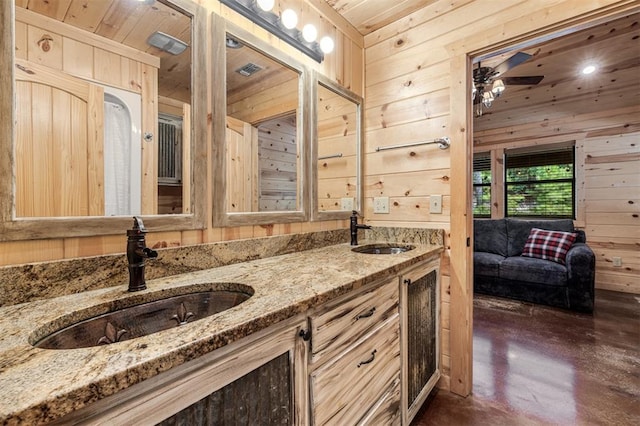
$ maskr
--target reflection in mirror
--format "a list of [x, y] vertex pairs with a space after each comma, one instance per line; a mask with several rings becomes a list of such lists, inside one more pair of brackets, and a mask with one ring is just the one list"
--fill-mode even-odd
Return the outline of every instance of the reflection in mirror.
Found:
[[226, 60], [227, 118], [227, 212], [263, 212], [300, 210], [297, 191], [300, 165], [297, 132], [297, 114], [299, 103], [299, 73], [264, 54], [236, 36], [227, 34]]
[[314, 137], [316, 160], [314, 198], [314, 219], [343, 218], [351, 214], [351, 210], [361, 210], [361, 141], [362, 99], [357, 95], [341, 87], [316, 72], [315, 102], [316, 118]]
[[184, 137], [182, 129], [190, 129], [192, 49], [192, 18], [162, 1], [140, 2], [121, 0], [110, 2], [87, 2], [63, 0], [49, 0], [46, 4], [36, 1], [20, 1], [16, 3], [16, 151], [16, 217], [107, 216], [190, 212], [190, 179], [183, 179], [183, 172], [189, 170], [189, 137]]
[[197, 76], [205, 69], [204, 40], [206, 32], [206, 10], [189, 0], [173, 0], [88, 2], [81, 0], [14, 0], [0, 3], [2, 41], [0, 56], [3, 76], [0, 80], [0, 153], [0, 218], [1, 240], [14, 240], [114, 234], [128, 228], [132, 214], [145, 216], [145, 223], [150, 231], [203, 228], [206, 187], [193, 187], [192, 181], [204, 181], [207, 164], [193, 159], [206, 157], [206, 121], [190, 119], [206, 114], [205, 79]]

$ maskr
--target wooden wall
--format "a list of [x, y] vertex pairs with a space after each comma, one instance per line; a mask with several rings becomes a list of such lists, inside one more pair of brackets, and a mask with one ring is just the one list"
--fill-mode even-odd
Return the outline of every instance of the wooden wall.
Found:
[[[463, 395], [471, 392], [472, 350], [472, 290], [470, 256], [467, 240], [472, 234], [469, 202], [471, 175], [469, 166], [472, 154], [470, 129], [469, 98], [470, 63], [466, 55], [504, 47], [510, 43], [520, 43], [528, 37], [547, 34], [565, 27], [578, 24], [634, 6], [630, 1], [583, 2], [570, 0], [548, 1], [496, 1], [464, 0], [456, 2], [437, 0], [417, 11], [365, 36], [365, 103], [366, 107], [365, 208], [366, 222], [373, 225], [434, 227], [446, 229], [447, 239], [442, 271], [442, 296], [443, 378], [439, 386]], [[443, 136], [452, 137], [452, 147], [444, 152], [432, 145], [377, 152], [375, 147], [432, 140]], [[372, 199], [376, 196], [390, 197], [390, 214], [373, 214]], [[443, 214], [429, 214], [429, 199], [430, 195], [443, 195]]]
[[[334, 37], [337, 49], [320, 64], [310, 59], [292, 47], [223, 6], [219, 2], [210, 0], [196, 0], [210, 13], [215, 13], [246, 29], [261, 39], [275, 46], [301, 62], [360, 95], [364, 94], [364, 38], [325, 2], [317, 0], [306, 1], [296, 0], [288, 2], [289, 6], [300, 8], [306, 16], [311, 17]], [[41, 240], [0, 242], [0, 266], [124, 252], [126, 247], [125, 229], [114, 235], [79, 238], [45, 239]], [[349, 221], [329, 220], [329, 221], [216, 228], [211, 225], [212, 210], [211, 201], [207, 200], [208, 227], [203, 230], [196, 230], [152, 233], [147, 236], [148, 244], [160, 247], [186, 245], [264, 236], [346, 228]], [[95, 49], [92, 54], [77, 55], [72, 58], [74, 63], [85, 65], [85, 77], [91, 72], [87, 60], [121, 68], [110, 73], [109, 68], [101, 68], [103, 75], [116, 85], [124, 84], [133, 81], [136, 86], [145, 83], [137, 78], [145, 78], [138, 67], [125, 66], [125, 61], [116, 61], [100, 49]], [[207, 194], [212, 192], [210, 174], [206, 182], [193, 182], [197, 185], [208, 185]], [[62, 55], [62, 63], [69, 63], [66, 56]], [[203, 120], [205, 117], [194, 117], [194, 120]], [[27, 32], [18, 26], [17, 31]], [[209, 152], [208, 161], [212, 158]]]
[[258, 211], [266, 212], [273, 211], [294, 211], [300, 209], [297, 194], [299, 171], [299, 163], [296, 113], [285, 116], [268, 120], [257, 125], [258, 145], [259, 194], [258, 205]]

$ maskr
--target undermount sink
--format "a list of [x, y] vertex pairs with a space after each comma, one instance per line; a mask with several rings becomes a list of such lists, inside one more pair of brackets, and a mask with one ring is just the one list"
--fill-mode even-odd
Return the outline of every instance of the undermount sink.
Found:
[[351, 250], [358, 253], [371, 254], [396, 254], [403, 253], [410, 250], [414, 249], [415, 247], [411, 245], [407, 245], [388, 243], [381, 243], [377, 244], [373, 244], [356, 247]]
[[60, 328], [49, 324], [48, 329], [55, 328], [54, 332], [33, 342], [33, 346], [44, 349], [77, 349], [116, 343], [144, 336], [164, 330], [184, 325], [229, 309], [240, 304], [250, 298], [253, 294], [253, 289], [248, 286], [236, 284], [223, 286], [236, 288], [211, 289], [172, 296], [116, 309], [106, 313], [88, 318]]

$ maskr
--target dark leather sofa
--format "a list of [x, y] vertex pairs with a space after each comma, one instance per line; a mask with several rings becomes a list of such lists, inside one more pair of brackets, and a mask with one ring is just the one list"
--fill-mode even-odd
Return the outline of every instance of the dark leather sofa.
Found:
[[[508, 298], [583, 312], [592, 313], [594, 304], [595, 256], [593, 252], [586, 244], [586, 237], [584, 231], [574, 229], [573, 221], [569, 219], [547, 220], [527, 220], [507, 218], [503, 219], [474, 219], [474, 291], [478, 293]], [[576, 234], [576, 240], [566, 254], [565, 264], [544, 259], [521, 256], [530, 232], [533, 227], [555, 231], [572, 232]]]

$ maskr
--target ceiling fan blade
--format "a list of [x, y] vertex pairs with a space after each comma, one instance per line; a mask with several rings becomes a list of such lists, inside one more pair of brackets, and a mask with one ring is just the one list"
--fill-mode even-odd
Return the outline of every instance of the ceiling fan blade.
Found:
[[507, 77], [501, 78], [506, 86], [512, 85], [535, 85], [541, 82], [544, 76], [523, 76], [519, 77], [517, 76], [515, 77]]
[[506, 60], [495, 67], [494, 70], [498, 75], [502, 74], [511, 69], [519, 65], [527, 60], [533, 56], [523, 52], [518, 52], [513, 55]]

